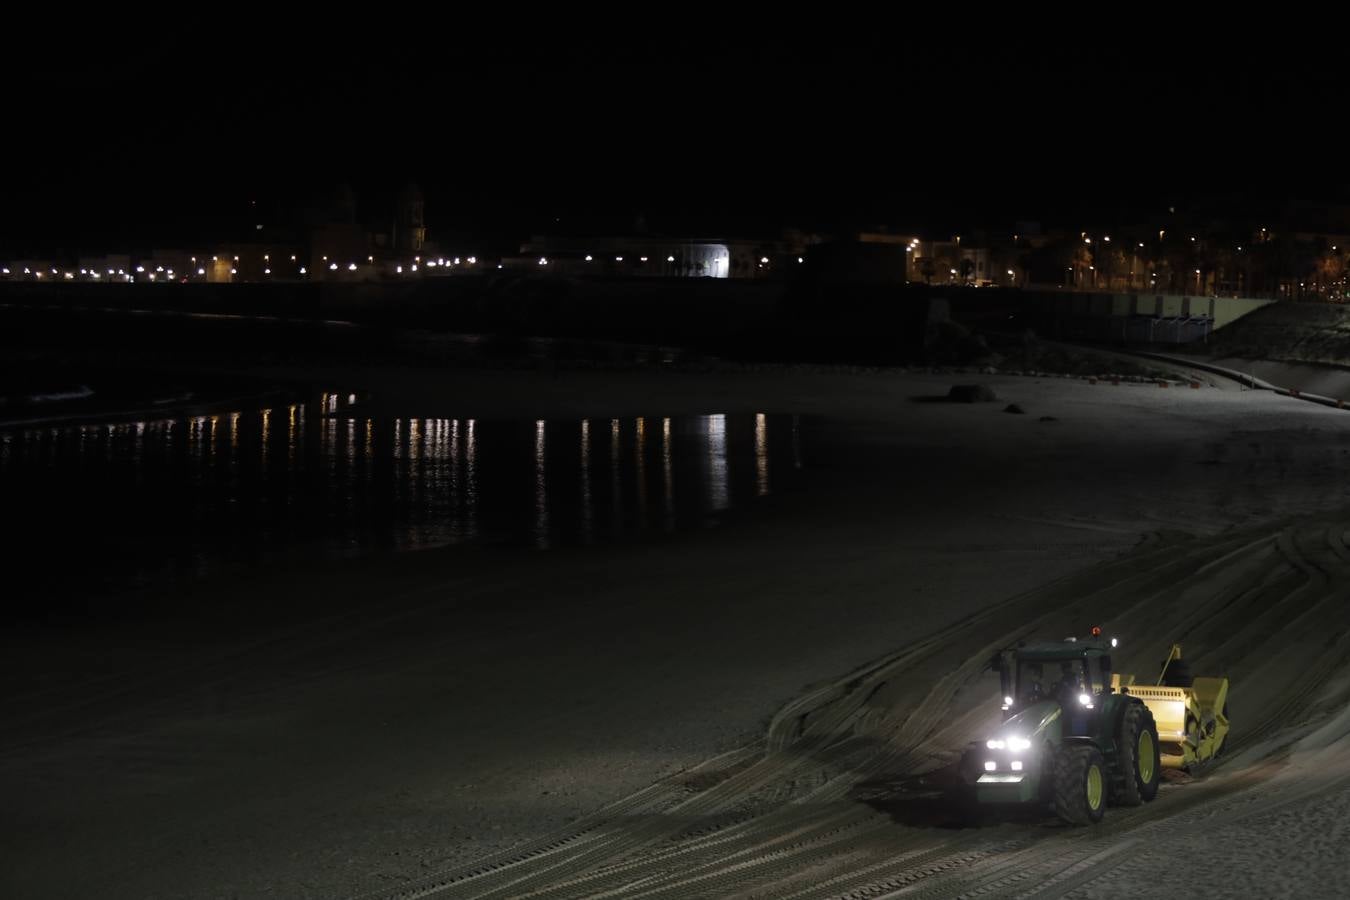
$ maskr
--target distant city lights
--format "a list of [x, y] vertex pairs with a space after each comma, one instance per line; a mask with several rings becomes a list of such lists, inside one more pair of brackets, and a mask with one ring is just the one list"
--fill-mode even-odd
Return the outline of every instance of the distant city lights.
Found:
[[[1270, 284], [1273, 263], [1252, 259], [1245, 246], [1230, 239], [1221, 241], [1213, 234], [1173, 235], [1170, 244], [1177, 250], [1183, 247], [1194, 257], [1179, 265], [1161, 256], [1166, 232], [1153, 226], [1143, 226], [1138, 233], [1096, 234], [1080, 231], [1077, 238], [1069, 231], [1031, 241], [1054, 241], [1053, 247], [1076, 255], [1075, 265], [1060, 269], [1060, 285], [1084, 289], [1105, 284], [1110, 291], [1133, 285], [1181, 292], [1228, 291], [1237, 270], [1239, 290], [1262, 290], [1261, 281], [1249, 271], [1260, 266], [1259, 278]], [[274, 285], [287, 280], [307, 280], [308, 268], [298, 263], [298, 253], [286, 253], [283, 244], [277, 258], [291, 258], [292, 268], [272, 269], [270, 246], [264, 254], [261, 239], [255, 245], [237, 244], [239, 255], [230, 250], [220, 255], [190, 256], [191, 265], [181, 264], [188, 251], [149, 251], [139, 257], [113, 253], [101, 256], [57, 257], [25, 266], [22, 259], [0, 268], [2, 280], [41, 279], [55, 284], [63, 280], [108, 281], [187, 283], [195, 276], [199, 282], [262, 282]], [[694, 251], [672, 240], [666, 247], [681, 246], [681, 254], [668, 249], [664, 259], [667, 265], [653, 267], [650, 262], [663, 260], [660, 252], [640, 251], [629, 267], [627, 251], [605, 250], [606, 246], [661, 246], [655, 243], [620, 240], [599, 242], [599, 253], [559, 247], [556, 258], [544, 252], [553, 244], [526, 245], [488, 265], [501, 271], [508, 262], [515, 272], [534, 264], [541, 277], [572, 271], [577, 260], [586, 261], [585, 273], [626, 278], [641, 275], [672, 277], [694, 274], [736, 278], [786, 278], [785, 263], [805, 264], [805, 247], [793, 254], [788, 244], [771, 242], [760, 244], [760, 257], [752, 256], [754, 245], [743, 242], [734, 247], [719, 247], [714, 256], [703, 258], [704, 249]], [[1006, 247], [977, 245], [967, 251], [970, 241], [955, 237], [932, 240], [925, 246], [918, 236], [907, 240], [899, 235], [883, 238], [890, 248], [904, 247], [905, 272], [911, 279], [921, 267], [929, 281], [935, 282], [932, 263], [951, 265], [949, 284], [981, 287], [1006, 286], [1036, 289], [1040, 283], [1035, 267], [1026, 269]], [[315, 279], [358, 280], [375, 279], [415, 281], [421, 264], [435, 271], [426, 278], [456, 274], [444, 269], [478, 264], [477, 256], [435, 256], [402, 263], [406, 256], [381, 241], [382, 256], [366, 255], [368, 270], [351, 255], [346, 263], [326, 254]], [[1350, 297], [1345, 278], [1327, 277], [1320, 268], [1302, 282], [1295, 279], [1286, 286], [1264, 288], [1267, 293], [1324, 295], [1329, 302], [1346, 302]], [[1341, 251], [1334, 237], [1318, 248], [1329, 265], [1344, 266], [1347, 251]], [[1136, 244], [1115, 263], [1109, 252], [1112, 244], [1124, 252], [1132, 240]], [[1258, 243], [1280, 236], [1263, 229], [1251, 235]], [[1178, 237], [1186, 237], [1196, 248], [1174, 244]], [[596, 267], [592, 264], [608, 257], [616, 265]], [[1246, 279], [1256, 283], [1248, 286], [1236, 262], [1248, 267]], [[440, 247], [425, 243], [418, 248], [439, 253]], [[1167, 266], [1165, 270], [1149, 273], [1148, 265]], [[996, 281], [1000, 265], [1004, 268], [1005, 280]], [[334, 246], [334, 252], [347, 255], [341, 246]], [[214, 265], [209, 269], [204, 265], [209, 256]], [[337, 274], [344, 270], [350, 274], [339, 279]], [[1094, 264], [1098, 261], [1104, 262], [1100, 272]], [[767, 255], [770, 247], [777, 255]]]

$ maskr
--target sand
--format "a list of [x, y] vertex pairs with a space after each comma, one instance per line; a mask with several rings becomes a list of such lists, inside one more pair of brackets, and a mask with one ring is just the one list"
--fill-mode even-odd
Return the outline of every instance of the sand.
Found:
[[[718, 528], [665, 540], [538, 554], [446, 549], [203, 584], [177, 600], [196, 613], [72, 636], [30, 631], [7, 639], [0, 791], [6, 799], [0, 886], [11, 897], [388, 897], [421, 885], [438, 896], [656, 894], [675, 896], [886, 894], [922, 883], [932, 895], [1111, 892], [1164, 870], [1189, 872], [1229, 808], [1300, 777], [1292, 742], [1320, 733], [1319, 759], [1350, 776], [1341, 738], [1314, 731], [1343, 710], [1350, 480], [1350, 414], [1267, 393], [993, 376], [981, 379], [1028, 414], [1007, 415], [1003, 403], [917, 403], [971, 377], [814, 371], [553, 373], [338, 368], [309, 374], [369, 390], [380, 415], [561, 417], [756, 412], [797, 413], [818, 423], [806, 485], [760, 514], [728, 517]], [[1206, 779], [1167, 786], [1157, 804], [1111, 814], [1095, 832], [1033, 820], [943, 830], [905, 785], [948, 762], [998, 714], [980, 653], [1031, 627], [1055, 636], [1096, 622], [1125, 634], [1135, 669], [1150, 670], [1171, 639], [1186, 639], [1200, 671], [1212, 666], [1234, 678], [1235, 756]], [[1304, 840], [1331, 828], [1346, 801], [1345, 781], [1332, 781], [1224, 826], [1234, 846], [1279, 817], [1308, 816]], [[1331, 884], [1306, 851], [1232, 863], [1249, 892]], [[1131, 843], [1100, 879], [1090, 862], [1122, 839]], [[1324, 839], [1326, 866], [1345, 862]]]

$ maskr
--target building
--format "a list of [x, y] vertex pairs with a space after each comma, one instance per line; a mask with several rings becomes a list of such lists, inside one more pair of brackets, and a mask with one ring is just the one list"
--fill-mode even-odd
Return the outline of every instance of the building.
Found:
[[521, 245], [519, 255], [502, 258], [502, 268], [519, 271], [539, 271], [576, 276], [748, 279], [770, 277], [795, 261], [793, 251], [782, 241], [735, 240], [707, 238], [645, 236], [563, 236], [537, 235]]
[[994, 252], [982, 242], [957, 235], [945, 240], [921, 240], [916, 238], [909, 246], [908, 280], [928, 284], [955, 284], [979, 287], [997, 284], [1012, 284], [1016, 275], [1007, 275], [1006, 266], [1001, 271], [996, 264]]

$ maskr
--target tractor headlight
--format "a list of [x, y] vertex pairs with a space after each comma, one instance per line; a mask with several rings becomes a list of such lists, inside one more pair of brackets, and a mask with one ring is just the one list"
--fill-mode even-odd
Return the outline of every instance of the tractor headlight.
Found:
[[1010, 707], [1013, 705], [1013, 698], [1009, 696], [1004, 696], [1004, 705]]
[[996, 750], [1004, 749], [1006, 743], [1002, 740], [991, 739], [986, 742], [987, 749]]
[[1084, 693], [1079, 695], [1078, 700], [1080, 704], [1086, 706], [1090, 706], [1092, 702], [1092, 697], [1088, 694]]
[[1020, 752], [1029, 749], [1031, 745], [1031, 741], [1027, 739], [1014, 737], [1007, 741], [1007, 745], [1008, 749], [1014, 752]]
[[992, 761], [986, 761], [984, 764], [985, 771], [990, 772], [995, 771], [997, 767], [996, 762]]

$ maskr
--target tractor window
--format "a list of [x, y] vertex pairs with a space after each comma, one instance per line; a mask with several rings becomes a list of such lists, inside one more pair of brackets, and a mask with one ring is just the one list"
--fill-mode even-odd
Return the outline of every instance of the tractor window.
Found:
[[1095, 695], [1104, 693], [1109, 689], [1110, 679], [1110, 658], [1106, 656], [1094, 656], [1087, 660], [1091, 693]]
[[1080, 695], [1086, 692], [1086, 661], [1080, 658], [1058, 661], [1050, 665], [1054, 667], [1052, 673], [1048, 673], [1052, 679], [1051, 695], [1063, 705], [1069, 705], [1075, 702]]
[[1016, 697], [1019, 706], [1025, 707], [1051, 698], [1050, 675], [1043, 664], [1037, 661], [1019, 660], [1017, 664]]

